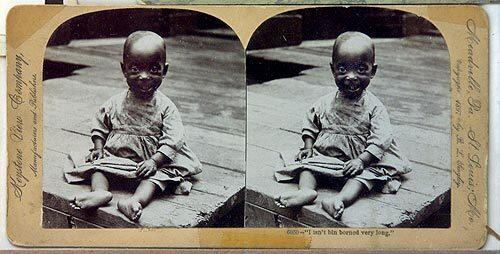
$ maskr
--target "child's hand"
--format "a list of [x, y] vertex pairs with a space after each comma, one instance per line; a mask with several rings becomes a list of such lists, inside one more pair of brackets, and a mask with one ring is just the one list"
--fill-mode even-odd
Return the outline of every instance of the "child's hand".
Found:
[[306, 149], [301, 149], [297, 155], [295, 157], [295, 161], [301, 161], [301, 160], [309, 158], [313, 156], [313, 152], [312, 148], [308, 148]]
[[151, 176], [155, 174], [157, 170], [157, 165], [155, 161], [151, 159], [149, 159], [139, 163], [137, 166], [137, 171], [136, 173], [137, 177], [141, 178], [145, 178]]
[[346, 176], [354, 176], [359, 174], [363, 171], [364, 167], [364, 164], [362, 160], [358, 158], [350, 160], [349, 161], [345, 163], [343, 171], [345, 177]]
[[91, 150], [89, 155], [86, 158], [86, 162], [92, 162], [99, 159], [104, 158], [104, 152], [102, 148], [96, 148]]

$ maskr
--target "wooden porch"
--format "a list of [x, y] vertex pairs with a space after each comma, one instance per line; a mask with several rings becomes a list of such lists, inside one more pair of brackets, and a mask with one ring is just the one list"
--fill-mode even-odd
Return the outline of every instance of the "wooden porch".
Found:
[[[273, 197], [280, 193], [298, 188], [296, 183], [277, 183], [273, 176], [273, 169], [279, 152], [297, 149], [303, 146], [300, 135], [302, 118], [310, 105], [323, 95], [329, 92], [334, 84], [329, 67], [333, 40], [317, 41], [306, 41], [297, 46], [247, 51], [247, 70], [252, 68], [264, 73], [276, 73], [262, 78], [258, 73], [248, 73], [247, 101], [248, 119], [247, 138], [246, 227], [414, 227], [418, 226], [449, 227], [449, 213], [435, 214], [441, 208], [449, 205], [451, 176], [450, 171], [450, 95], [449, 56], [443, 40], [433, 36], [415, 36], [405, 38], [375, 39], [376, 59], [379, 66], [377, 74], [368, 88], [381, 100], [388, 109], [400, 147], [410, 160], [413, 171], [405, 176], [401, 188], [396, 195], [371, 192], [346, 209], [340, 221], [334, 220], [321, 207], [321, 200], [329, 195], [335, 194], [339, 189], [322, 187], [314, 204], [295, 209], [281, 209], [274, 204]], [[443, 222], [429, 226], [425, 220], [434, 214]], [[259, 67], [248, 67], [252, 64], [259, 64]]]
[[134, 193], [131, 189], [119, 188], [112, 190], [114, 197], [110, 204], [91, 212], [72, 210], [68, 203], [75, 194], [90, 190], [88, 184], [67, 184], [63, 178], [62, 169], [69, 151], [84, 156], [92, 146], [90, 135], [90, 120], [99, 106], [112, 96], [127, 88], [120, 67], [124, 38], [85, 40], [76, 40], [67, 45], [47, 47], [45, 63], [49, 70], [44, 73], [43, 92], [44, 153], [43, 182], [44, 227], [53, 228], [84, 227], [180, 227], [243, 226], [243, 213], [245, 154], [245, 82], [243, 49], [238, 40], [184, 35], [167, 38], [167, 62], [171, 63], [166, 79], [160, 89], [178, 106], [186, 129], [187, 143], [203, 163], [203, 172], [192, 179], [193, 189], [189, 195], [162, 195], [145, 208], [139, 221], [135, 224], [117, 211], [116, 201]]

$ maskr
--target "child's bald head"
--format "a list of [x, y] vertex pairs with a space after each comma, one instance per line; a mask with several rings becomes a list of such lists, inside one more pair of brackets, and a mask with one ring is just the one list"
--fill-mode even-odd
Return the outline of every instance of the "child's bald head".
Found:
[[338, 36], [334, 43], [332, 53], [332, 59], [334, 62], [338, 55], [349, 54], [357, 54], [366, 57], [371, 63], [375, 63], [375, 48], [372, 39], [368, 36], [363, 33], [359, 32], [345, 32]]
[[165, 42], [162, 37], [155, 33], [150, 31], [136, 31], [128, 36], [124, 44], [123, 59], [124, 64], [131, 58], [136, 58], [151, 57], [159, 59], [161, 62], [165, 63], [166, 59], [166, 47]]
[[352, 99], [357, 98], [363, 94], [363, 92], [369, 84], [371, 79], [374, 77], [377, 69], [377, 65], [375, 62], [375, 49], [371, 38], [364, 34], [359, 32], [345, 32], [337, 37], [334, 44], [332, 54], [332, 61], [330, 64], [331, 70], [338, 88], [342, 95]]
[[122, 70], [132, 93], [139, 98], [146, 99], [151, 98], [161, 84], [163, 79], [166, 74], [168, 69], [168, 65], [166, 62], [166, 47], [164, 39], [155, 33], [148, 31], [137, 31], [128, 36], [127, 40], [125, 41], [123, 55], [123, 61], [121, 64]]

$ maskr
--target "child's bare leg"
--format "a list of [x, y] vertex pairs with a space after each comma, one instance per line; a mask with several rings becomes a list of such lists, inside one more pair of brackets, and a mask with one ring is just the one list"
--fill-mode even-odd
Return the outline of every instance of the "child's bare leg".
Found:
[[340, 219], [345, 207], [349, 206], [356, 200], [357, 200], [360, 195], [367, 190], [366, 186], [362, 183], [354, 179], [348, 179], [346, 183], [338, 194], [333, 197], [322, 200], [322, 205], [323, 209], [335, 219]]
[[152, 199], [155, 193], [159, 188], [152, 182], [148, 180], [142, 180], [136, 190], [132, 197], [127, 199], [118, 201], [117, 205], [119, 210], [131, 220], [136, 221], [139, 219], [142, 213], [142, 208], [146, 206]]
[[94, 172], [91, 177], [91, 192], [84, 193], [76, 195], [72, 201], [70, 201], [70, 206], [76, 209], [90, 209], [99, 207], [104, 205], [110, 202], [112, 198], [112, 194], [108, 191], [109, 189], [109, 183], [107, 179], [103, 173], [99, 172]]
[[283, 208], [288, 207], [292, 207], [301, 206], [310, 203], [316, 199], [317, 195], [316, 189], [317, 185], [317, 182], [313, 174], [309, 171], [302, 171], [299, 177], [299, 189], [296, 191], [287, 192], [275, 197], [275, 202], [278, 206]]

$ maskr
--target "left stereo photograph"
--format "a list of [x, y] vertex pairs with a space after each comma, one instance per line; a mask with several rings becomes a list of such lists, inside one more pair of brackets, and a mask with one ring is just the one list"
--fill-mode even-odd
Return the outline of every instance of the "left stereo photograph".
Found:
[[43, 228], [82, 228], [175, 227], [243, 227], [244, 214], [246, 89], [244, 49], [233, 30], [217, 18], [196, 11], [160, 9], [116, 9], [89, 13], [71, 18], [59, 26], [50, 37], [45, 53], [43, 67]]

